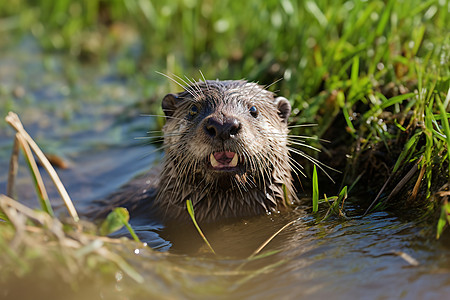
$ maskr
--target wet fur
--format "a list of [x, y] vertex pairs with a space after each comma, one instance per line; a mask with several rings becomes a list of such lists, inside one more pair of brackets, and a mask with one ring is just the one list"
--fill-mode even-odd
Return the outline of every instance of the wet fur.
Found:
[[[166, 151], [155, 205], [163, 219], [187, 219], [186, 200], [192, 200], [197, 220], [208, 222], [224, 218], [243, 217], [279, 211], [295, 199], [287, 143], [288, 135], [287, 119], [290, 113], [290, 105], [286, 99], [275, 95], [257, 84], [244, 81], [206, 81], [193, 84], [180, 94], [167, 96], [163, 101], [163, 108], [167, 116], [166, 124], [163, 129], [164, 135], [164, 143]], [[204, 119], [214, 113], [217, 118], [234, 117], [242, 123], [242, 131], [234, 137], [221, 142], [213, 140], [205, 134], [203, 129]], [[235, 173], [227, 175], [211, 172], [207, 167], [209, 155], [216, 151], [234, 151], [244, 158], [242, 169]], [[189, 112], [192, 105], [196, 105], [201, 110], [197, 116], [191, 117]], [[250, 106], [256, 106], [259, 113], [257, 118], [253, 117], [249, 112]], [[284, 199], [283, 187], [285, 185], [288, 199]]]
[[[162, 166], [153, 169], [147, 174], [134, 180], [106, 199], [96, 203], [97, 208], [91, 208], [87, 215], [92, 218], [103, 218], [115, 207], [121, 206], [127, 208], [132, 216], [143, 215], [156, 217], [168, 221], [186, 221], [190, 219], [186, 209], [186, 199], [193, 202], [196, 219], [202, 222], [252, 216], [280, 211], [297, 200], [292, 182], [291, 167], [299, 171], [289, 156], [287, 119], [291, 110], [289, 102], [284, 97], [279, 97], [257, 84], [244, 81], [202, 81], [186, 86], [184, 92], [177, 94], [169, 94], [163, 99], [162, 106], [166, 116], [166, 123], [163, 129], [165, 154]], [[212, 115], [221, 118], [228, 116], [236, 117], [242, 124], [242, 129], [235, 137], [219, 142], [207, 137], [203, 128], [204, 120]], [[208, 169], [208, 156], [215, 151], [232, 151], [244, 158], [244, 163], [238, 171], [230, 174], [217, 174]], [[193, 118], [189, 113], [192, 104], [199, 107], [199, 114]], [[248, 110], [252, 105], [258, 108], [258, 118], [253, 117]], [[287, 200], [284, 195], [283, 185], [286, 189]], [[99, 203], [103, 209], [98, 209]]]

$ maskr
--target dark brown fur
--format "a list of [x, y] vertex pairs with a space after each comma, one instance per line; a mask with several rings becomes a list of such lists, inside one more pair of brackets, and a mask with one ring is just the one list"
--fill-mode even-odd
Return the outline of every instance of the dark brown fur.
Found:
[[[193, 84], [177, 95], [169, 94], [163, 99], [163, 109], [167, 118], [163, 131], [166, 152], [156, 198], [154, 205], [164, 219], [187, 219], [186, 201], [191, 200], [194, 206], [195, 215], [198, 220], [207, 222], [225, 218], [244, 217], [278, 211], [296, 199], [292, 182], [287, 143], [288, 126], [287, 121], [291, 110], [289, 102], [284, 97], [278, 97], [257, 84], [244, 81], [206, 81]], [[211, 153], [220, 151], [231, 151], [239, 155], [239, 166], [230, 172], [212, 170], [209, 160]], [[205, 128], [209, 118], [214, 118], [215, 122], [222, 124], [233, 122], [239, 124], [237, 133], [222, 138], [212, 136]], [[254, 106], [257, 110], [257, 115], [250, 113]], [[283, 185], [286, 189], [287, 200], [284, 195]]]

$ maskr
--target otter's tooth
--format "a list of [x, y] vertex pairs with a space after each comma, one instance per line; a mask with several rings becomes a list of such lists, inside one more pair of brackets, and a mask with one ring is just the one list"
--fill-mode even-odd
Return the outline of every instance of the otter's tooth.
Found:
[[237, 166], [238, 160], [238, 155], [235, 153], [233, 158], [231, 162], [229, 164], [230, 167], [234, 167]]
[[211, 154], [210, 157], [210, 161], [213, 168], [217, 167], [218, 165], [219, 167], [219, 164], [215, 158], [213, 154]]

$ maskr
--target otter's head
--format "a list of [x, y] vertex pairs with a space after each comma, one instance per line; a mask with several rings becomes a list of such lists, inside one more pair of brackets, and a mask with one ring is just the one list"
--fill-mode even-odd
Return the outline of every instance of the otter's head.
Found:
[[167, 119], [164, 129], [164, 142], [166, 150], [164, 166], [157, 203], [168, 216], [177, 217], [185, 211], [186, 200], [192, 201], [198, 219], [211, 220], [222, 217], [234, 217], [247, 216], [277, 210], [289, 200], [284, 198], [283, 187], [293, 196], [287, 144], [287, 120], [291, 111], [289, 101], [283, 97], [278, 97], [257, 84], [244, 81], [206, 81], [193, 84], [178, 94], [169, 94], [164, 97], [162, 107]]

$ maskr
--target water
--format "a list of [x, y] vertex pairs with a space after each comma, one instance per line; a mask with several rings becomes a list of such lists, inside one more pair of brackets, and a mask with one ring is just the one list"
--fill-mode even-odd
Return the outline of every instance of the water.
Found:
[[[446, 241], [434, 241], [429, 225], [415, 222], [413, 218], [403, 218], [384, 212], [372, 213], [360, 219], [361, 209], [354, 205], [359, 201], [350, 198], [346, 209], [351, 217], [347, 220], [332, 218], [319, 223], [307, 212], [300, 209], [279, 215], [262, 216], [236, 222], [202, 226], [218, 256], [211, 255], [191, 224], [184, 224], [160, 230], [157, 224], [145, 219], [134, 220], [135, 230], [153, 246], [160, 246], [161, 253], [147, 248], [118, 250], [145, 279], [145, 284], [138, 284], [120, 272], [102, 289], [92, 288], [88, 283], [79, 292], [87, 299], [142, 299], [150, 297], [242, 299], [446, 299], [450, 293], [450, 252]], [[58, 171], [78, 210], [82, 211], [96, 199], [103, 198], [136, 175], [142, 173], [160, 160], [162, 154], [154, 151], [157, 146], [134, 139], [146, 135], [149, 128], [155, 127], [155, 118], [141, 117], [141, 113], [154, 113], [155, 106], [141, 107], [137, 106], [153, 94], [164, 95], [160, 88], [164, 79], [154, 80], [150, 74], [146, 81], [135, 77], [123, 78], [113, 66], [82, 65], [63, 57], [45, 55], [29, 40], [25, 39], [13, 49], [3, 49], [0, 58], [0, 91], [3, 115], [11, 108], [20, 115], [26, 128], [44, 150], [59, 155], [70, 164], [70, 168]], [[5, 193], [6, 173], [12, 139], [12, 130], [0, 125], [0, 193]], [[17, 191], [21, 201], [32, 207], [38, 206], [24, 162], [22, 161]], [[293, 220], [298, 220], [280, 233], [261, 251], [268, 255], [250, 262], [246, 258], [279, 229]], [[50, 189], [52, 204], [62, 207], [55, 191]], [[77, 299], [55, 289], [55, 293]], [[20, 286], [34, 284], [17, 281]]]
[[[184, 253], [180, 250], [163, 258], [171, 262], [165, 275], [171, 279], [163, 285], [177, 296], [192, 298], [247, 299], [400, 299], [445, 299], [450, 291], [449, 249], [429, 237], [429, 231], [414, 222], [402, 220], [385, 212], [374, 213], [362, 218], [355, 218], [348, 220], [333, 219], [318, 224], [307, 212], [297, 211], [283, 216], [264, 216], [230, 224], [215, 224], [215, 229], [205, 230], [210, 243], [219, 255], [213, 257], [202, 245], [201, 241], [191, 237], [191, 245], [184, 245]], [[264, 258], [249, 262], [245, 259], [263, 242], [285, 224], [292, 220], [299, 220], [272, 240], [261, 253], [273, 253]], [[148, 265], [138, 258], [134, 257], [132, 261], [141, 268], [151, 272], [155, 269], [154, 257]], [[179, 236], [172, 234], [172, 241], [178, 242], [189, 230], [185, 228], [180, 228]], [[145, 262], [154, 255], [145, 253], [141, 255]], [[155, 284], [147, 288], [154, 290]]]
[[[69, 193], [79, 208], [89, 205], [89, 201], [103, 197], [148, 168], [161, 156], [155, 152], [154, 146], [143, 146], [149, 141], [137, 139], [146, 136], [146, 132], [155, 126], [155, 119], [143, 116], [151, 106], [138, 107], [138, 103], [148, 103], [146, 95], [155, 91], [155, 85], [137, 83], [137, 78], [125, 78], [116, 72], [113, 65], [82, 65], [65, 57], [45, 55], [39, 52], [32, 40], [24, 39], [16, 48], [2, 50], [0, 61], [0, 95], [2, 104], [0, 111], [2, 118], [11, 110], [18, 114], [28, 132], [46, 153], [56, 154], [69, 164], [70, 168], [58, 172]], [[0, 128], [0, 170], [7, 170], [13, 137], [13, 131], [2, 121]], [[37, 206], [29, 177], [24, 175], [29, 171], [22, 162], [18, 185], [21, 189], [17, 191], [22, 201], [30, 206]], [[0, 191], [5, 192], [7, 171], [0, 172]], [[56, 191], [50, 189], [50, 199], [58, 198]], [[54, 205], [60, 204], [55, 200]]]

